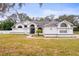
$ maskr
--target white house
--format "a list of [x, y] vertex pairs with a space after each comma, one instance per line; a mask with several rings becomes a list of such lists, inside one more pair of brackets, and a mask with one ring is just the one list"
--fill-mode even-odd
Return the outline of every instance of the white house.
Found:
[[44, 24], [43, 33], [44, 36], [48, 36], [61, 35], [69, 35], [73, 34], [73, 24], [65, 20], [60, 22], [54, 21], [53, 21], [45, 25]]
[[39, 23], [39, 27], [37, 23], [37, 22], [30, 21], [20, 22], [15, 24], [12, 28], [12, 32], [14, 33], [18, 33], [19, 35], [19, 33], [28, 34], [36, 34], [36, 30], [39, 28], [41, 28], [43, 32], [44, 37], [45, 36], [58, 35], [64, 35], [68, 34], [66, 35], [73, 34], [73, 24], [65, 20], [60, 22], [56, 21], [52, 21], [44, 24], [43, 22], [43, 24]]

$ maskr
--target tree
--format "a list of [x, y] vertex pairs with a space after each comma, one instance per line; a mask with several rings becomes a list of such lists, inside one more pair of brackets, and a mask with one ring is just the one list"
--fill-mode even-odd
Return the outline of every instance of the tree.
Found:
[[11, 30], [11, 27], [15, 24], [11, 21], [9, 20], [5, 20], [1, 22], [0, 25], [0, 30]]
[[21, 7], [25, 4], [21, 3], [16, 3], [18, 4], [14, 3], [0, 3], [0, 12], [4, 13], [8, 11], [12, 8], [16, 6], [14, 5], [19, 5], [17, 6]]
[[[0, 3], [0, 12], [4, 13], [8, 11], [12, 8], [16, 6], [14, 5], [18, 5], [19, 9], [20, 8], [24, 5], [26, 4], [24, 3]], [[43, 4], [41, 3], [39, 3], [40, 8]]]
[[16, 23], [18, 21], [22, 22], [20, 21], [26, 21], [27, 20], [31, 21], [31, 19], [28, 15], [27, 17], [27, 14], [23, 13], [19, 13], [17, 14], [13, 14], [7, 17], [8, 21], [9, 19], [15, 22], [13, 23]]
[[41, 17], [39, 21], [41, 22], [44, 21], [44, 18]]
[[61, 15], [63, 16], [59, 16], [59, 21], [67, 20], [68, 21], [74, 24], [75, 17], [78, 17], [74, 15]]
[[50, 21], [54, 20], [54, 15], [48, 15], [50, 16], [46, 16], [45, 19], [46, 21]]
[[[18, 11], [14, 8], [17, 4], [19, 8], [20, 6], [20, 9], [23, 5], [27, 5], [24, 3], [0, 3], [0, 16], [3, 16], [4, 17], [7, 11], [8, 13], [10, 10], [11, 9], [15, 10], [17, 15], [18, 19], [13, 19], [11, 18], [13, 20], [16, 22], [16, 20], [20, 21], [20, 20], [24, 21], [23, 20], [29, 19], [27, 20], [32, 20], [28, 17], [30, 16], [25, 17], [23, 14], [21, 17], [21, 14], [19, 17]], [[19, 18], [23, 17], [24, 18], [24, 16], [26, 19], [21, 19]], [[40, 7], [42, 6], [42, 3], [39, 3]], [[6, 14], [6, 16], [7, 16], [7, 15]], [[15, 16], [16, 16], [16, 15], [15, 14]]]
[[17, 20], [17, 15], [15, 14], [11, 14], [13, 15], [7, 16], [7, 19], [14, 22], [15, 24]]
[[20, 13], [18, 14], [20, 21], [24, 21], [28, 20], [31, 21], [31, 19], [28, 15], [27, 17], [27, 14], [23, 13]]

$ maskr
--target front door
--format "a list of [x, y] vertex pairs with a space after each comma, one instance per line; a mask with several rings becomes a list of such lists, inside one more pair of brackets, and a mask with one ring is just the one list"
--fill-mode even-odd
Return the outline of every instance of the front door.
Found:
[[34, 34], [35, 32], [35, 26], [32, 24], [30, 27], [30, 34]]

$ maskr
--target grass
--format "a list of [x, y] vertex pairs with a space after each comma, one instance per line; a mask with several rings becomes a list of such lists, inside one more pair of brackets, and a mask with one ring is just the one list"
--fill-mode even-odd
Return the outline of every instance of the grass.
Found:
[[67, 38], [67, 39], [62, 38], [64, 39], [59, 38], [59, 40], [58, 40], [55, 38], [50, 39], [46, 40], [42, 37], [36, 37], [36, 39], [32, 38], [33, 39], [27, 38], [26, 39], [26, 35], [11, 35], [13, 34], [9, 35], [2, 35], [4, 34], [0, 35], [0, 55], [3, 56], [79, 56], [79, 40], [77, 39], [74, 40], [74, 39], [71, 40]]
[[79, 31], [74, 31], [74, 34], [79, 34]]

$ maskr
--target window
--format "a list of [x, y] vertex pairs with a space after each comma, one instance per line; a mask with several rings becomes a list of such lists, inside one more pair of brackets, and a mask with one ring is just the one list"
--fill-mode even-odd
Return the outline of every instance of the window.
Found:
[[24, 25], [25, 29], [27, 26], [28, 25]]
[[67, 24], [63, 23], [62, 22], [61, 27], [67, 27]]
[[18, 26], [18, 28], [22, 28], [22, 26]]

